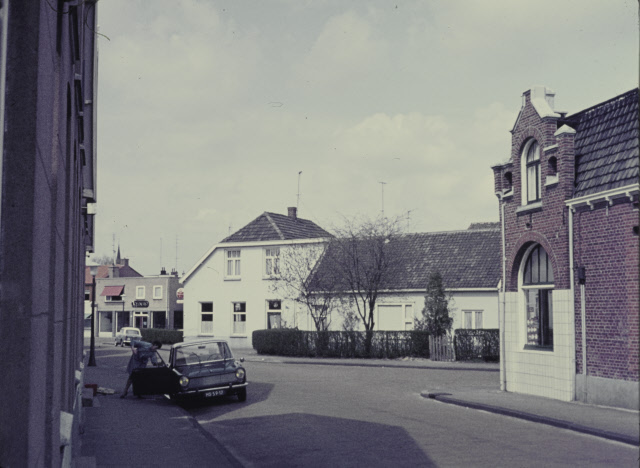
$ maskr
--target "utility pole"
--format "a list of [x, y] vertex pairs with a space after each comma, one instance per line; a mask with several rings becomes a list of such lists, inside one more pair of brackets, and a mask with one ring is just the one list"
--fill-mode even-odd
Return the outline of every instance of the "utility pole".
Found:
[[379, 182], [381, 185], [381, 189], [382, 205], [382, 209], [381, 211], [383, 216], [384, 214], [384, 185], [386, 185], [386, 182], [380, 181]]
[[302, 171], [299, 171], [298, 176], [298, 187], [297, 198], [296, 209], [299, 210], [300, 189], [300, 182]]

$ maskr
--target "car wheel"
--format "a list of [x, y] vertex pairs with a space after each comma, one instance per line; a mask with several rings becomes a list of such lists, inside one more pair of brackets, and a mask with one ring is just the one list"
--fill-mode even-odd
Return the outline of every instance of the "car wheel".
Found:
[[239, 401], [242, 402], [246, 401], [247, 397], [247, 389], [245, 388], [241, 388], [243, 389], [238, 390], [237, 396]]

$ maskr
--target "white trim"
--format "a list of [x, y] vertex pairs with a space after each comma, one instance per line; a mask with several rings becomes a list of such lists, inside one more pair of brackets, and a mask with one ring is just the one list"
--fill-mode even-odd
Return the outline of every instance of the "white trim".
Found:
[[544, 148], [543, 147], [543, 152], [550, 152], [558, 149], [558, 144], [553, 144], [555, 145], [548, 146]]
[[315, 238], [311, 239], [278, 240], [270, 241], [243, 242], [223, 243], [219, 243], [210, 248], [204, 256], [181, 278], [181, 281], [184, 285], [197, 269], [202, 266], [205, 261], [218, 249], [237, 248], [244, 248], [268, 246], [277, 245], [281, 246], [303, 244], [315, 244], [328, 242], [330, 238]]
[[615, 198], [627, 198], [631, 201], [635, 195], [640, 194], [640, 184], [634, 184], [618, 188], [600, 192], [568, 200], [564, 204], [574, 211], [581, 206], [590, 206], [593, 210], [593, 205], [599, 202], [608, 202], [610, 206]]
[[557, 130], [553, 135], [557, 137], [563, 134], [576, 134], [576, 130], [569, 126], [565, 124]]

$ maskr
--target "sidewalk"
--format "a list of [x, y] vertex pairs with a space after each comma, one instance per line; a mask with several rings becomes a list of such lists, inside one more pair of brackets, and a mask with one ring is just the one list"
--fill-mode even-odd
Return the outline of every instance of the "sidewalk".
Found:
[[[420, 395], [440, 402], [509, 416], [566, 429], [635, 446], [640, 446], [640, 413], [636, 411], [588, 405], [577, 402], [565, 402], [552, 399], [496, 390], [462, 390], [458, 389], [444, 390], [436, 391], [424, 390]], [[349, 359], [307, 358], [258, 355], [254, 349], [239, 349], [235, 351], [238, 356], [244, 356], [247, 362], [304, 363], [318, 365], [331, 365], [393, 367], [420, 369], [473, 370], [499, 373], [499, 363], [440, 362], [417, 358], [399, 359]]]
[[96, 367], [85, 367], [85, 384], [96, 384], [101, 388], [115, 390], [114, 394], [106, 395], [98, 393], [92, 400], [93, 406], [84, 407], [84, 433], [81, 438], [80, 454], [74, 460], [74, 467], [104, 467], [146, 466], [163, 467], [190, 466], [236, 467], [241, 466], [221, 444], [202, 429], [192, 416], [179, 406], [161, 397], [145, 397], [141, 399], [132, 396], [131, 391], [125, 400], [119, 397], [127, 378], [126, 371], [121, 358], [117, 362], [107, 356], [114, 351], [113, 343], [96, 343]]

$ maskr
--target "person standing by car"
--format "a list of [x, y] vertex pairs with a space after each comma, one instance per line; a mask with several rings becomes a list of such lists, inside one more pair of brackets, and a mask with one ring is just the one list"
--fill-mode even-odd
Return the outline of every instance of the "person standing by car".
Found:
[[132, 354], [127, 367], [127, 372], [129, 376], [127, 380], [125, 388], [120, 398], [125, 398], [132, 383], [131, 375], [135, 369], [145, 368], [150, 359], [154, 366], [158, 365], [156, 351], [162, 347], [162, 343], [158, 341], [154, 341], [151, 343], [144, 341], [138, 340], [131, 342], [131, 346]]

